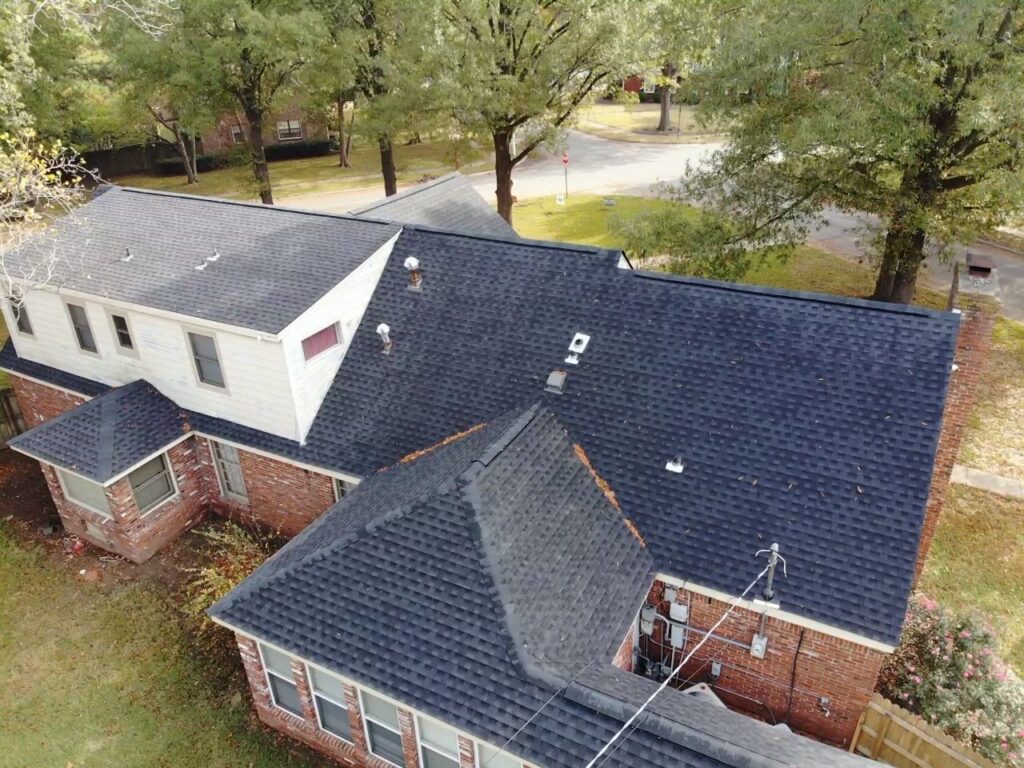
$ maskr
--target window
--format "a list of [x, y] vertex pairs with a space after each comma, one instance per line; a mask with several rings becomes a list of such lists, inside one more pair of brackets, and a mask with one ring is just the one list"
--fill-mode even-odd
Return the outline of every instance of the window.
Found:
[[108, 518], [112, 517], [105, 489], [102, 485], [85, 479], [62, 470], [58, 470], [59, 477], [66, 497], [75, 503], [97, 512]]
[[9, 308], [15, 319], [17, 329], [21, 334], [30, 335], [34, 335], [27, 309], [24, 305], [16, 306], [12, 302], [8, 302]]
[[335, 346], [339, 344], [339, 336], [337, 324], [333, 324], [308, 337], [302, 341], [302, 347], [305, 361], [308, 361]]
[[223, 495], [248, 503], [248, 497], [237, 449], [232, 446], [211, 441], [211, 444]]
[[504, 751], [500, 751], [488, 745], [478, 742], [477, 746], [478, 750], [478, 763], [481, 767], [485, 765], [489, 768], [523, 768], [523, 764], [521, 760]]
[[134, 350], [133, 340], [129, 329], [126, 317], [119, 315], [111, 315], [112, 322], [114, 327], [117, 343], [120, 348], [129, 351]]
[[149, 511], [176, 494], [176, 490], [165, 455], [160, 455], [149, 461], [129, 474], [128, 478], [137, 507], [142, 515]]
[[334, 489], [336, 500], [339, 501], [346, 496], [356, 487], [357, 483], [339, 478], [334, 478]]
[[302, 138], [302, 131], [301, 122], [297, 120], [286, 120], [277, 122], [277, 131], [279, 140], [293, 140]]
[[320, 727], [324, 730], [347, 741], [352, 742], [348, 711], [342, 682], [336, 677], [309, 667], [310, 683]]
[[642, 89], [644, 94], [654, 94], [656, 91], [656, 81], [647, 79], [645, 78]]
[[229, 126], [232, 142], [236, 145], [246, 143], [244, 128], [237, 124], [233, 124]]
[[213, 337], [189, 332], [188, 336], [192, 351], [199, 380], [205, 384], [223, 388], [225, 384], [216, 345]]
[[84, 307], [74, 304], [67, 305], [71, 320], [78, 344], [81, 350], [94, 353], [98, 351], [92, 331]]
[[303, 713], [297, 685], [294, 680], [290, 659], [287, 655], [264, 645], [260, 643], [260, 650], [273, 702], [277, 707], [301, 718]]
[[395, 706], [363, 690], [361, 696], [368, 741], [371, 753], [388, 761], [395, 765], [405, 768], [405, 761], [397, 710]]
[[454, 731], [440, 724], [421, 718], [417, 718], [422, 768], [460, 768], [458, 737]]

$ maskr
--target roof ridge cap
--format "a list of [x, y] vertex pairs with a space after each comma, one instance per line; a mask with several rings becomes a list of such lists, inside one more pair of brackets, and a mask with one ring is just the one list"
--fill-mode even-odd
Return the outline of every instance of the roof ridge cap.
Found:
[[394, 195], [384, 197], [366, 205], [351, 209], [348, 213], [361, 218], [359, 214], [372, 212], [376, 209], [393, 203], [398, 200], [412, 197], [419, 193], [445, 182], [455, 179], [466, 180], [465, 176], [456, 170], [438, 177], [418, 182]]

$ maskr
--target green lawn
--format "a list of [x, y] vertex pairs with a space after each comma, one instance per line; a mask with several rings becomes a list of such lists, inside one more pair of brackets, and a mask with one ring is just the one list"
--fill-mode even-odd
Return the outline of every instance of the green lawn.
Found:
[[1024, 673], [1024, 531], [1024, 501], [1003, 498], [983, 491], [961, 486], [952, 486], [921, 581], [921, 589], [947, 607], [964, 612], [980, 612], [993, 625], [1003, 657], [1020, 673]]
[[160, 766], [202, 766], [206, 768], [277, 768], [328, 765], [327, 761], [308, 762], [294, 743], [248, 723], [250, 705], [246, 696], [233, 705], [205, 679], [201, 664], [187, 643], [173, 608], [153, 588], [137, 584], [107, 588], [82, 583], [61, 563], [24, 549], [0, 528], [0, 705], [0, 767], [107, 768], [144, 768]]
[[[705, 130], [696, 123], [696, 107], [688, 105], [673, 105], [671, 113], [672, 131], [665, 133], [656, 131], [660, 116], [660, 105], [656, 103], [645, 103], [629, 106], [600, 101], [582, 110], [576, 127], [582, 131], [610, 139], [654, 143], [685, 143], [721, 140], [721, 133]], [[680, 130], [676, 132], [678, 122]]]
[[[351, 156], [352, 168], [339, 168], [336, 155], [272, 162], [269, 166], [275, 198], [281, 198], [371, 186], [382, 183], [379, 168], [379, 152], [375, 146], [365, 142], [354, 147]], [[458, 167], [464, 172], [469, 173], [487, 169], [490, 165], [489, 155], [460, 143], [457, 152], [455, 145], [448, 141], [434, 141], [408, 146], [395, 146], [395, 156], [399, 184], [413, 183], [427, 176], [442, 175]], [[200, 184], [189, 186], [183, 176], [127, 176], [116, 179], [117, 184], [176, 192], [248, 200], [258, 198], [249, 164], [243, 164], [200, 174]]]

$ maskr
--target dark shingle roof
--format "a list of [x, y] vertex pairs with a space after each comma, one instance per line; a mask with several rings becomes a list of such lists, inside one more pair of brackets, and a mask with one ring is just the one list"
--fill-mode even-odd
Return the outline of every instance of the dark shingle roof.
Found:
[[[193, 196], [114, 187], [56, 224], [44, 246], [52, 248], [52, 236], [61, 255], [56, 282], [68, 288], [135, 304], [270, 333], [281, 331], [399, 231], [397, 226], [379, 222]], [[8, 266], [15, 274], [38, 259], [33, 241], [7, 256]], [[194, 268], [217, 251], [221, 257], [200, 272]], [[122, 261], [127, 247], [131, 252], [131, 261]]]
[[516, 232], [473, 188], [466, 178], [456, 171], [434, 180], [419, 184], [398, 194], [355, 209], [351, 213], [357, 216], [411, 225], [418, 225], [470, 234], [507, 238], [516, 238]]
[[0, 369], [10, 370], [27, 377], [34, 379], [89, 397], [94, 397], [105, 392], [109, 389], [107, 385], [42, 364], [34, 362], [18, 357], [12, 340], [8, 339], [0, 350]]
[[181, 438], [189, 429], [187, 413], [145, 381], [140, 380], [111, 390], [9, 441], [10, 447], [46, 462], [68, 469], [97, 482], [104, 483], [120, 475], [141, 461]]
[[[615, 253], [586, 248], [470, 237], [408, 228], [399, 239], [342, 366], [303, 445], [197, 413], [191, 423], [203, 432], [315, 466], [365, 477], [407, 453], [540, 397], [565, 423], [646, 539], [657, 570], [735, 595], [750, 582], [753, 551], [778, 540], [789, 563], [789, 578], [776, 584], [782, 609], [889, 644], [896, 644], [911, 583], [958, 326], [958, 316], [915, 308], [617, 270]], [[577, 330], [593, 337], [578, 367], [563, 363], [569, 341]], [[423, 293], [408, 292], [404, 258], [417, 256], [425, 275]], [[556, 367], [569, 371], [564, 395], [544, 393], [545, 378]], [[385, 357], [373, 328], [382, 321], [391, 325], [394, 351]], [[665, 471], [665, 461], [678, 454], [686, 466], [680, 475]]]
[[[210, 611], [219, 619], [500, 746], [533, 717], [507, 749], [544, 768], [578, 768], [616, 732], [632, 699], [609, 702], [610, 692], [625, 684], [595, 671], [606, 669], [650, 583], [650, 558], [600, 488], [551, 410], [536, 406], [497, 419], [422, 456], [371, 476]], [[690, 767], [861, 764], [835, 750], [809, 742], [678, 692], [665, 693], [667, 714], [647, 717], [605, 764], [610, 768], [641, 765]], [[815, 757], [807, 761], [789, 761], [789, 754]]]

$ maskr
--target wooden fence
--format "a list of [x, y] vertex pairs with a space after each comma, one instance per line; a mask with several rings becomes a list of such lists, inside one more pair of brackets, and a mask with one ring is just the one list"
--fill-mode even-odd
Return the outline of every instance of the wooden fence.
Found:
[[875, 693], [861, 717], [849, 751], [901, 768], [998, 768], [994, 763], [976, 754], [922, 719]]
[[12, 390], [8, 389], [0, 389], [0, 446], [6, 445], [7, 440], [27, 429]]

